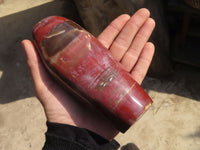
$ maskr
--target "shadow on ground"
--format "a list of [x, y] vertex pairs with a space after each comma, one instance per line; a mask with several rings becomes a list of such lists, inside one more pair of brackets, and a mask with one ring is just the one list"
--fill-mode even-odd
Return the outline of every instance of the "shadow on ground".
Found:
[[139, 148], [133, 143], [129, 143], [121, 147], [121, 150], [139, 150]]
[[[26, 38], [31, 39], [31, 31], [33, 26], [39, 21], [45, 17], [52, 15], [61, 15], [73, 20], [81, 24], [81, 22], [75, 7], [72, 0], [66, 1], [62, 0], [58, 0], [36, 7], [14, 14], [0, 18], [0, 56], [0, 71], [2, 71], [2, 74], [0, 78], [0, 103], [2, 104], [7, 103], [25, 98], [34, 96], [34, 91], [32, 82], [28, 68], [26, 64], [26, 60], [25, 55], [21, 46], [21, 41]], [[200, 100], [200, 94], [198, 90], [200, 89], [200, 71], [197, 69], [191, 69], [189, 66], [187, 70], [180, 68], [176, 69], [175, 74], [171, 77], [167, 79], [161, 79], [147, 78], [144, 82], [142, 86], [149, 90], [153, 90], [166, 93], [172, 93], [197, 100]], [[57, 8], [63, 8], [61, 10]]]
[[187, 135], [187, 138], [196, 138], [200, 139], [200, 125], [199, 127], [194, 133]]
[[[24, 11], [0, 18], [0, 74], [0, 103], [8, 103], [17, 100], [25, 98], [34, 96], [33, 86], [26, 62], [25, 54], [21, 46], [21, 41], [26, 38], [27, 39], [32, 39], [31, 35], [32, 27], [38, 22], [42, 19], [48, 16], [54, 15], [58, 15], [63, 16], [81, 23], [73, 3], [71, 0], [66, 1], [62, 0], [58, 0], [56, 1], [50, 2], [37, 7], [32, 8]], [[59, 9], [62, 8], [62, 10]], [[68, 11], [63, 11], [66, 10]]]
[[176, 63], [174, 65], [174, 72], [171, 76], [163, 78], [146, 78], [143, 83], [142, 85], [145, 89], [149, 90], [153, 90], [159, 92], [171, 94], [175, 94], [180, 96], [190, 98], [190, 99], [200, 101], [200, 92], [199, 94], [200, 86], [200, 69], [194, 67]]

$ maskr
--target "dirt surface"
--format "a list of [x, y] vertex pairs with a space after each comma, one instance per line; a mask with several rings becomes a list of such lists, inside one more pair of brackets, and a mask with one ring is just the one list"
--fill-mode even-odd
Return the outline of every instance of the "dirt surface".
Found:
[[199, 80], [200, 73], [199, 71], [191, 72], [190, 68], [189, 70], [185, 71], [178, 71], [171, 79], [165, 80], [150, 78], [146, 78], [144, 82], [144, 86], [148, 91], [154, 102], [153, 106], [149, 110], [141, 119], [137, 121], [128, 132], [124, 135], [120, 134], [117, 138], [121, 143], [122, 145], [126, 145], [128, 143], [133, 143], [137, 145], [140, 150], [199, 150], [200, 148], [200, 110], [200, 96], [199, 92], [200, 86], [200, 78]]
[[[0, 150], [37, 150], [42, 148], [45, 140], [44, 134], [46, 130], [45, 122], [46, 122], [45, 116], [41, 105], [35, 97], [32, 81], [26, 63], [26, 59], [20, 43], [22, 39], [26, 38], [31, 39], [31, 32], [32, 28], [38, 21], [47, 16], [52, 15], [61, 15], [66, 16], [70, 15], [73, 18], [77, 19], [77, 16], [72, 16], [66, 12], [66, 6], [71, 6], [70, 2], [59, 0], [54, 1], [50, 0], [5, 0], [0, 2], [0, 88]], [[200, 72], [198, 69], [180, 66], [176, 67], [173, 75], [167, 79], [146, 78], [142, 86], [145, 88], [154, 101], [154, 103], [147, 113], [124, 134], [119, 134], [116, 138], [121, 145], [123, 150], [139, 150], [200, 150], [200, 91]], [[67, 11], [73, 14], [76, 14], [72, 11]]]

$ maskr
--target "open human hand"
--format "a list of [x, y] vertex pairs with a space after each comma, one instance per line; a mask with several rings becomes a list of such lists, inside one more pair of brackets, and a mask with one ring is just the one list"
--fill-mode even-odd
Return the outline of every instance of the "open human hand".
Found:
[[[67, 124], [75, 126], [82, 128], [86, 128], [108, 139], [112, 139], [118, 132], [114, 127], [110, 121], [102, 115], [94, 110], [90, 109], [86, 109], [80, 104], [75, 101], [68, 91], [65, 90], [56, 83], [46, 71], [42, 63], [32, 42], [28, 40], [23, 40], [22, 44], [26, 53], [27, 58], [27, 62], [34, 82], [36, 95], [39, 100], [44, 108], [45, 113], [48, 121], [51, 122]], [[150, 14], [148, 10], [143, 8], [139, 10], [131, 17], [125, 14], [118, 17], [99, 35], [98, 39], [111, 53], [115, 59], [119, 61], [122, 65], [131, 75], [139, 84], [141, 84], [146, 74], [152, 59], [154, 52], [154, 46], [151, 42], [147, 42], [155, 26], [155, 23], [153, 19], [149, 18]]]

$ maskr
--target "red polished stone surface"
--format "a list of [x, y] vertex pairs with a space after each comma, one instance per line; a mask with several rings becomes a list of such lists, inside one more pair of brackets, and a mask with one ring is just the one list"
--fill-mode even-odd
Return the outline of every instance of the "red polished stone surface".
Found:
[[124, 132], [148, 109], [152, 102], [150, 98], [135, 80], [131, 77], [129, 73], [123, 70], [118, 62], [114, 59], [106, 48], [93, 36], [74, 22], [62, 17], [53, 16], [44, 19], [35, 26], [33, 30], [33, 35], [35, 44], [46, 67], [53, 76], [65, 86], [72, 89], [75, 93], [84, 97], [102, 112], [108, 117], [109, 117], [119, 131]]

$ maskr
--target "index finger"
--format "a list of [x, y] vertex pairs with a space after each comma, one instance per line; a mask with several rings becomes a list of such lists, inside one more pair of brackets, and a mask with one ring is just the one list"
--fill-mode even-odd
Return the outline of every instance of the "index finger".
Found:
[[131, 17], [127, 14], [122, 14], [124, 15], [121, 15], [111, 22], [98, 37], [97, 39], [107, 48], [109, 49], [109, 48], [116, 37], [119, 33], [130, 18]]

